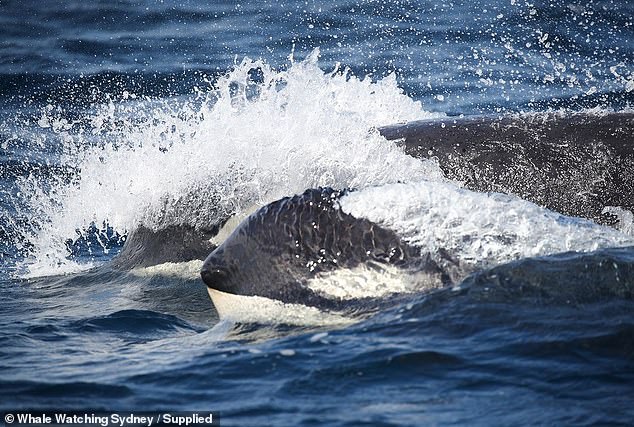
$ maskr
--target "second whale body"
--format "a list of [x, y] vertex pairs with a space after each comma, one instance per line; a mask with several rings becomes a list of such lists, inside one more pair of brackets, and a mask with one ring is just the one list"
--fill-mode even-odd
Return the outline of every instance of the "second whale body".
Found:
[[435, 159], [446, 176], [474, 191], [512, 194], [565, 215], [587, 218], [599, 223], [612, 225], [624, 222], [621, 214], [634, 211], [634, 112], [602, 112], [560, 113], [550, 112], [489, 117], [450, 117], [385, 127], [379, 130], [383, 136], [402, 145], [406, 153], [421, 159]]

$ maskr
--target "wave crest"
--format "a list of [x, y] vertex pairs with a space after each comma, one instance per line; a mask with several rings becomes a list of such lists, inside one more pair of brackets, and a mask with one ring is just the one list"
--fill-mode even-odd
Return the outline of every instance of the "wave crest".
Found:
[[37, 213], [35, 232], [30, 239], [34, 249], [28, 264], [30, 275], [56, 274], [86, 268], [69, 259], [65, 240], [92, 224], [105, 224], [122, 234], [142, 226], [155, 230], [174, 225], [186, 225], [204, 229], [213, 228], [231, 215], [257, 204], [263, 204], [285, 195], [320, 186], [346, 188], [422, 179], [442, 179], [442, 174], [433, 162], [422, 162], [405, 155], [400, 147], [385, 141], [376, 128], [389, 124], [434, 117], [402, 92], [393, 75], [378, 81], [356, 78], [349, 70], [337, 68], [327, 73], [318, 68], [317, 49], [304, 61], [291, 63], [287, 70], [275, 70], [261, 60], [244, 59], [212, 86], [190, 98], [140, 99], [129, 93], [122, 102], [111, 102], [75, 117], [57, 108], [47, 107], [38, 123], [59, 136], [63, 146], [61, 162], [77, 171], [73, 179], [55, 184], [45, 191], [38, 181], [26, 179], [21, 182], [22, 194], [29, 194], [27, 208]]

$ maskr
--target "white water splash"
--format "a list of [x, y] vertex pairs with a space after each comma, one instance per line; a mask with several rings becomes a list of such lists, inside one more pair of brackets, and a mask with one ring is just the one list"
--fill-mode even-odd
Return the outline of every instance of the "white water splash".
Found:
[[[174, 99], [109, 104], [75, 122], [56, 129], [67, 145], [62, 162], [81, 171], [72, 184], [57, 184], [49, 191], [42, 191], [31, 181], [22, 182], [23, 194], [31, 194], [29, 205], [41, 229], [31, 238], [35, 252], [28, 265], [30, 276], [65, 273], [87, 268], [68, 259], [64, 241], [92, 223], [107, 223], [119, 232], [135, 229], [140, 224], [155, 230], [169, 225], [188, 224], [204, 228], [229, 214], [316, 186], [356, 187], [422, 179], [442, 179], [442, 174], [435, 164], [414, 159], [378, 134], [377, 126], [433, 117], [416, 102], [404, 95], [392, 75], [378, 82], [356, 78], [343, 69], [325, 73], [317, 66], [318, 50], [304, 61], [292, 63], [287, 71], [276, 71], [263, 62], [246, 59], [215, 84], [215, 89], [190, 100]], [[40, 121], [44, 126], [60, 120], [44, 116]], [[88, 124], [78, 132], [70, 130], [79, 122]], [[254, 69], [260, 75], [256, 82], [250, 76]]]
[[460, 188], [451, 183], [424, 181], [416, 183], [384, 185], [346, 194], [340, 201], [341, 210], [358, 218], [365, 218], [395, 231], [408, 242], [432, 254], [443, 249], [461, 262], [481, 268], [525, 257], [539, 256], [568, 251], [591, 251], [599, 248], [634, 245], [634, 236], [627, 235], [612, 228], [598, 225], [588, 220], [563, 216], [516, 197], [497, 193], [479, 193]]
[[607, 213], [616, 216], [618, 223], [616, 228], [625, 233], [634, 236], [634, 213], [626, 209], [619, 207], [610, 206], [606, 206], [602, 211], [602, 213]]

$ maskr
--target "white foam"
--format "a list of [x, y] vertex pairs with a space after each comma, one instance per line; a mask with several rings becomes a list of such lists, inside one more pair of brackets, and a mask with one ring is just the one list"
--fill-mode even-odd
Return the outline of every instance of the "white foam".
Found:
[[185, 262], [177, 263], [169, 262], [147, 267], [138, 267], [133, 269], [130, 273], [140, 277], [145, 277], [162, 276], [187, 280], [194, 280], [200, 278], [200, 271], [204, 262], [200, 260], [192, 260]]
[[287, 304], [280, 301], [258, 296], [248, 296], [231, 294], [208, 288], [208, 292], [220, 318], [228, 321], [248, 323], [280, 324], [310, 326], [325, 325], [344, 325], [353, 323], [354, 319], [336, 313], [320, 311], [319, 309], [299, 304]]
[[395, 231], [408, 242], [421, 248], [422, 252], [434, 253], [441, 249], [445, 249], [463, 263], [483, 267], [525, 257], [536, 256], [568, 251], [589, 251], [604, 247], [634, 245], [634, 238], [609, 227], [600, 226], [590, 221], [563, 216], [516, 197], [495, 193], [486, 194], [473, 192], [449, 183], [422, 181], [417, 183], [384, 185], [349, 193], [340, 199], [340, 206], [343, 211], [358, 218], [366, 218]]
[[634, 236], [634, 213], [626, 209], [619, 207], [610, 206], [606, 206], [601, 213], [607, 213], [616, 216], [618, 221], [617, 228], [624, 233]]
[[[69, 259], [64, 242], [94, 221], [98, 225], [106, 222], [120, 232], [134, 229], [140, 224], [153, 229], [184, 223], [206, 228], [223, 215], [238, 213], [252, 205], [261, 205], [281, 197], [319, 186], [362, 188], [369, 185], [426, 178], [443, 179], [440, 170], [433, 162], [422, 162], [404, 154], [402, 150], [379, 135], [376, 127], [439, 116], [424, 111], [421, 105], [404, 95], [393, 75], [376, 82], [357, 78], [342, 69], [324, 73], [318, 66], [316, 51], [304, 61], [292, 63], [287, 70], [277, 71], [261, 61], [245, 60], [216, 82], [212, 90], [202, 90], [191, 99], [138, 100], [105, 105], [54, 131], [65, 143], [62, 163], [77, 167], [81, 172], [72, 184], [52, 183], [52, 190], [43, 190], [34, 178], [21, 182], [22, 194], [30, 195], [26, 212], [40, 228], [30, 239], [36, 249], [29, 268], [32, 274], [56, 274], [83, 268]], [[64, 112], [51, 107], [43, 112], [42, 126], [65, 119]], [[248, 77], [253, 68], [261, 69], [262, 83], [254, 84]]]

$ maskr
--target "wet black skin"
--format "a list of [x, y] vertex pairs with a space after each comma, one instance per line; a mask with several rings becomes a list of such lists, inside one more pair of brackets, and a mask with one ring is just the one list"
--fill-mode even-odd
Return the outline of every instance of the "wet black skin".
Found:
[[347, 302], [316, 293], [306, 286], [307, 281], [319, 274], [341, 268], [353, 268], [363, 263], [369, 267], [386, 264], [428, 272], [440, 282], [447, 282], [448, 278], [429, 256], [421, 256], [420, 249], [407, 245], [392, 231], [381, 227], [367, 220], [356, 218], [341, 211], [336, 202], [343, 193], [329, 188], [307, 190], [303, 194], [278, 200], [262, 208], [243, 221], [227, 240], [207, 257], [201, 271], [201, 276], [207, 287], [232, 294], [266, 297], [287, 303], [293, 303], [329, 309], [343, 308]]
[[527, 115], [492, 117], [451, 117], [392, 126], [379, 129], [383, 136], [403, 146], [406, 153], [418, 158], [434, 158], [448, 178], [460, 182], [473, 191], [513, 194], [564, 215], [586, 218], [605, 225], [615, 225], [615, 217], [602, 212], [606, 206], [615, 206], [634, 211], [634, 112], [597, 114], [582, 113], [568, 114], [546, 113]]
[[144, 267], [156, 265], [168, 262], [180, 262], [205, 258], [216, 246], [210, 242], [210, 238], [219, 232], [217, 226], [210, 230], [199, 230], [189, 226], [169, 226], [156, 232], [141, 226], [128, 235], [123, 250], [112, 262], [111, 266], [118, 269], [130, 269], [136, 267]]

